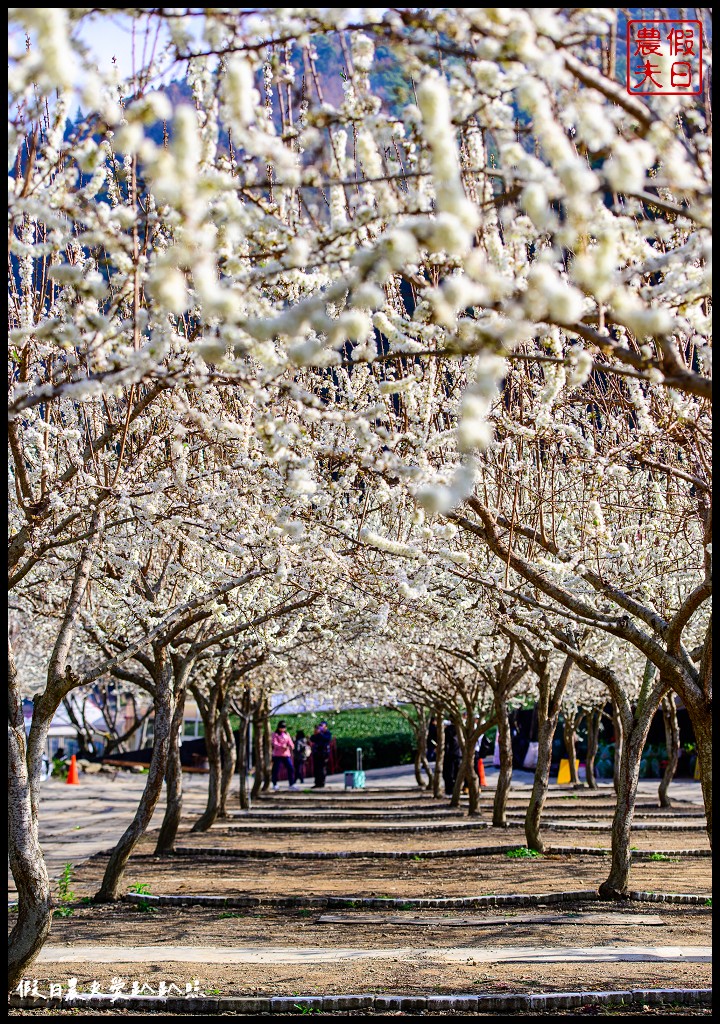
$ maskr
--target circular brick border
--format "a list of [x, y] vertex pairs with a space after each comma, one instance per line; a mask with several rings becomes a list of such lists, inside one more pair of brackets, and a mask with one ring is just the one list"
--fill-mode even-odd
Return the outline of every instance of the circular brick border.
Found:
[[531, 994], [522, 993], [477, 995], [471, 994], [418, 996], [366, 994], [342, 995], [208, 997], [204, 996], [174, 997], [140, 996], [76, 996], [71, 999], [33, 999], [10, 995], [9, 1003], [10, 1008], [29, 1009], [45, 1009], [66, 1008], [103, 1009], [112, 1008], [150, 1012], [212, 1014], [230, 1012], [238, 1014], [283, 1013], [360, 1010], [375, 1012], [418, 1010], [474, 1010], [480, 1012], [545, 1011], [594, 1005], [601, 1006], [687, 1005], [698, 1006], [712, 1005], [712, 989], [674, 989], [670, 988]]

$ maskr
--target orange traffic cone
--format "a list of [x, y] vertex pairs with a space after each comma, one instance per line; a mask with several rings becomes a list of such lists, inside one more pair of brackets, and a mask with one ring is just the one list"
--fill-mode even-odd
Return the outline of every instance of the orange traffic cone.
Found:
[[69, 768], [67, 780], [67, 784], [79, 784], [79, 774], [76, 761], [76, 755], [72, 755]]
[[481, 756], [478, 760], [477, 767], [479, 778], [479, 783], [481, 787], [486, 785], [486, 778], [484, 768], [484, 764]]

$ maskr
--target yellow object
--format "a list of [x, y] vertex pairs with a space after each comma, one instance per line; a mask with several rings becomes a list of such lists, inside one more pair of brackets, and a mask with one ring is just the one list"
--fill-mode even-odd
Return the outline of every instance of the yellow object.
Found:
[[695, 766], [694, 771], [694, 780], [699, 781], [700, 779], [700, 775], [699, 758], [696, 758]]
[[[557, 784], [561, 785], [570, 783], [571, 780], [569, 759], [561, 759], [557, 779]], [[576, 769], [576, 773], [579, 769], [579, 760], [576, 759], [575, 763]]]

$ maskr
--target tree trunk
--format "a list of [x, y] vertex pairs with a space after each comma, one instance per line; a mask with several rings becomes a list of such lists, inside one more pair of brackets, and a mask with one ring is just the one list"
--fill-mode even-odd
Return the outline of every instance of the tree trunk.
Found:
[[542, 811], [547, 794], [551, 769], [553, 740], [559, 717], [557, 713], [546, 718], [539, 716], [538, 723], [538, 758], [531, 795], [525, 818], [525, 825], [526, 843], [529, 849], [535, 850], [541, 853], [546, 849], [540, 831]]
[[[228, 817], [227, 805], [229, 800], [231, 787], [237, 764], [237, 759], [235, 737], [228, 716], [224, 714], [221, 718], [221, 782], [218, 812], [218, 818], [224, 818]], [[242, 720], [240, 725], [241, 737], [241, 752], [240, 771], [241, 791], [240, 802], [242, 807], [249, 807], [247, 788], [247, 739], [248, 723], [247, 718], [244, 723], [244, 731]]]
[[191, 832], [200, 832], [209, 830], [218, 816], [221, 781], [221, 760], [218, 719], [216, 713], [213, 717], [202, 715], [205, 726], [205, 741], [209, 767], [208, 796], [205, 810], [192, 827]]
[[[9, 707], [8, 818], [9, 861], [18, 894], [18, 913], [9, 938], [8, 969], [8, 987], [11, 991], [26, 974], [38, 956], [50, 930], [52, 919], [52, 900], [48, 875], [38, 837], [37, 806], [32, 793], [32, 781], [39, 779], [42, 747], [38, 745], [40, 756], [28, 767], [24, 718], [13, 655], [9, 651]], [[50, 713], [44, 729], [46, 737], [52, 717]]]
[[614, 734], [614, 744], [613, 784], [616, 793], [618, 793], [620, 783], [619, 778], [624, 739], [623, 726], [615, 700], [613, 698], [612, 705], [613, 724]]
[[262, 790], [266, 791], [270, 788], [271, 780], [272, 754], [271, 729], [269, 713], [267, 707], [263, 716], [262, 731]]
[[108, 902], [117, 900], [120, 896], [126, 866], [131, 853], [145, 832], [151, 820], [160, 795], [167, 762], [172, 721], [174, 713], [173, 686], [173, 673], [169, 658], [163, 651], [158, 673], [154, 698], [155, 714], [153, 750], [145, 787], [135, 816], [113, 851], [107, 864], [101, 887], [95, 897], [95, 902]]
[[10, 988], [14, 987], [37, 958], [50, 930], [52, 918], [52, 900], [47, 869], [39, 842], [38, 813], [40, 776], [50, 725], [61, 700], [70, 692], [76, 679], [70, 670], [68, 660], [77, 621], [104, 523], [104, 516], [97, 508], [92, 518], [90, 537], [77, 565], [62, 622], [48, 662], [47, 683], [44, 693], [35, 698], [32, 724], [26, 741], [24, 717], [12, 647], [8, 644], [8, 724], [9, 730], [8, 792], [9, 860], [18, 893], [18, 914], [9, 938], [8, 977]]
[[435, 708], [435, 718], [437, 725], [436, 753], [435, 768], [432, 781], [432, 793], [434, 798], [437, 799], [443, 796], [443, 771], [445, 748], [443, 720], [441, 708]]
[[249, 810], [251, 806], [251, 797], [248, 791], [247, 759], [248, 745], [249, 719], [245, 719], [241, 718], [239, 728], [239, 741], [238, 760], [239, 782], [239, 800], [240, 808], [244, 810]]
[[595, 773], [595, 760], [597, 755], [599, 740], [600, 727], [602, 716], [602, 709], [594, 709], [588, 713], [586, 718], [587, 724], [587, 736], [586, 775], [586, 784], [591, 789], [598, 789], [598, 785]]
[[[455, 808], [459, 807], [463, 787], [466, 781], [468, 751], [466, 742], [463, 746], [461, 759], [454, 785], [450, 803], [450, 807]], [[462, 741], [462, 729], [458, 728], [456, 723], [456, 734], [459, 741]]]
[[252, 722], [253, 728], [253, 743], [254, 777], [250, 795], [251, 800], [257, 799], [261, 790], [263, 778], [262, 765], [262, 728], [259, 712], [256, 708], [253, 714]]
[[180, 749], [185, 706], [185, 688], [178, 689], [172, 721], [170, 741], [165, 775], [166, 789], [166, 808], [155, 850], [157, 856], [165, 855], [173, 852], [181, 819], [183, 799], [183, 785]]
[[667, 759], [667, 764], [658, 791], [659, 803], [661, 807], [672, 807], [668, 794], [669, 786], [676, 772], [680, 750], [680, 738], [675, 699], [675, 695], [671, 692], [663, 697], [662, 708], [664, 722]]
[[422, 776], [422, 769], [420, 747], [420, 739], [419, 735], [420, 731], [419, 728], [416, 732], [417, 746], [414, 759], [414, 772], [417, 785], [421, 788], [425, 788]]
[[688, 712], [695, 736], [697, 747], [698, 769], [703, 794], [707, 831], [710, 846], [712, 850], [712, 708], [711, 699], [700, 696], [696, 701], [690, 693], [685, 693], [682, 698]]
[[[429, 788], [432, 782], [432, 778], [427, 758], [427, 722], [424, 715], [421, 710], [418, 710], [418, 723], [414, 729], [417, 742], [417, 747], [414, 760], [414, 769], [417, 785], [422, 789]], [[428, 777], [427, 782], [423, 778], [422, 772], [424, 769]]]
[[608, 877], [600, 886], [599, 892], [602, 897], [609, 899], [627, 899], [627, 889], [632, 856], [630, 846], [630, 838], [639, 778], [641, 758], [654, 709], [651, 714], [645, 713], [642, 718], [634, 721], [631, 728], [623, 738], [622, 751], [617, 778], [617, 801], [612, 826], [611, 849], [611, 868]]
[[475, 768], [474, 745], [468, 744], [468, 754], [465, 771], [465, 776], [468, 789], [468, 816], [478, 816], [480, 813], [480, 789], [479, 778]]
[[507, 828], [507, 800], [511, 786], [513, 767], [513, 758], [510, 727], [507, 711], [507, 705], [502, 695], [498, 695], [494, 700], [497, 722], [500, 765], [493, 807], [493, 826]]

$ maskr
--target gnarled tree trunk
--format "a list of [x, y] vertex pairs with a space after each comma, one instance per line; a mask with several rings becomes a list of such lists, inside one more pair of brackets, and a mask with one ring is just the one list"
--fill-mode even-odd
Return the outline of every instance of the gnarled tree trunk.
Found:
[[[416, 721], [406, 714], [402, 715], [411, 726], [416, 740], [416, 748], [414, 760], [414, 772], [417, 785], [422, 789], [430, 788], [432, 781], [432, 776], [427, 758], [427, 736], [428, 722], [425, 713], [425, 709], [416, 705], [415, 708], [417, 716]], [[423, 777], [423, 769], [427, 776], [427, 782]]]
[[494, 705], [497, 722], [500, 765], [493, 807], [493, 827], [507, 827], [507, 799], [511, 787], [513, 767], [513, 758], [510, 725], [507, 710], [507, 704], [502, 694], [497, 694], [494, 700]]
[[616, 774], [618, 787], [616, 808], [613, 819], [611, 839], [611, 868], [608, 877], [599, 888], [600, 896], [611, 899], [626, 899], [632, 857], [630, 845], [630, 837], [639, 778], [641, 759], [652, 715], [644, 714], [642, 719], [634, 721], [631, 728], [624, 735], [619, 769]]
[[542, 853], [546, 849], [541, 833], [541, 822], [542, 812], [547, 794], [551, 768], [553, 740], [558, 721], [558, 713], [548, 716], [539, 716], [538, 727], [538, 757], [529, 804], [526, 812], [525, 823], [526, 844], [528, 848]]
[[543, 853], [545, 847], [540, 829], [542, 812], [547, 793], [552, 759], [552, 744], [559, 717], [562, 697], [571, 673], [574, 662], [569, 655], [564, 662], [554, 689], [551, 695], [548, 661], [541, 663], [534, 669], [538, 676], [539, 699], [537, 704], [538, 724], [538, 758], [531, 795], [525, 818], [526, 843], [529, 848]]
[[[623, 737], [622, 750], [617, 777], [617, 800], [612, 826], [611, 849], [611, 867], [608, 877], [599, 888], [599, 895], [609, 899], [626, 899], [632, 857], [630, 843], [630, 838], [640, 771], [641, 760], [651, 722], [668, 688], [665, 678], [661, 675], [657, 683], [653, 683], [657, 668], [648, 660], [636, 709], [632, 711], [628, 701], [621, 711], [617, 707], [617, 715], [621, 720]], [[618, 693], [613, 693], [615, 702], [620, 699]]]
[[262, 728], [260, 715], [257, 708], [253, 711], [252, 726], [252, 743], [254, 767], [254, 777], [250, 795], [251, 800], [257, 798], [261, 790], [263, 780], [262, 763]]
[[262, 792], [266, 791], [270, 788], [271, 780], [272, 757], [271, 727], [270, 722], [269, 709], [266, 703], [264, 710], [262, 724]]
[[696, 741], [700, 780], [703, 793], [708, 839], [712, 849], [712, 717], [709, 715], [693, 723]]
[[[36, 806], [33, 799], [31, 773], [39, 776], [40, 764], [34, 764], [28, 769], [24, 716], [12, 651], [9, 651], [8, 810], [8, 833], [10, 866], [18, 895], [18, 914], [9, 937], [8, 966], [8, 989], [14, 988], [37, 958], [50, 930], [52, 919], [52, 901], [49, 878], [39, 842]], [[44, 730], [46, 736], [53, 714], [48, 719]]]
[[8, 682], [9, 745], [8, 790], [9, 860], [18, 893], [18, 914], [9, 938], [8, 965], [9, 987], [16, 985], [36, 959], [49, 932], [52, 919], [52, 900], [48, 875], [38, 837], [38, 810], [40, 777], [48, 733], [53, 717], [62, 700], [77, 682], [68, 663], [76, 625], [92, 568], [95, 552], [103, 531], [104, 515], [97, 508], [92, 518], [89, 539], [80, 556], [60, 628], [49, 660], [46, 689], [34, 702], [33, 718], [26, 742], [24, 716], [12, 648], [9, 643]]
[[117, 900], [120, 896], [125, 869], [130, 855], [149, 825], [161, 793], [167, 761], [174, 707], [173, 692], [173, 673], [168, 654], [163, 650], [156, 653], [157, 673], [154, 699], [155, 713], [153, 750], [145, 787], [135, 816], [113, 851], [106, 868], [101, 887], [95, 897], [95, 902], [108, 902]]
[[468, 743], [468, 754], [465, 766], [465, 777], [468, 790], [468, 816], [477, 816], [480, 812], [479, 806], [481, 793], [479, 779], [475, 766], [474, 751], [474, 744], [472, 747]]
[[[712, 849], [712, 699], [709, 687], [709, 677], [705, 679], [700, 681], [705, 683], [705, 693], [698, 694], [687, 692], [683, 694], [683, 701], [688, 712], [694, 733], [697, 747], [698, 770], [703, 796], [707, 831], [710, 848]], [[707, 658], [707, 672], [709, 676], [711, 659]], [[706, 675], [704, 666], [703, 675]]]
[[221, 780], [221, 755], [219, 735], [219, 724], [215, 707], [213, 706], [210, 714], [202, 713], [205, 729], [205, 741], [209, 767], [208, 792], [206, 807], [203, 813], [194, 824], [191, 831], [196, 832], [206, 831], [211, 828], [218, 815]]
[[[224, 713], [221, 717], [220, 733], [221, 745], [221, 781], [218, 812], [218, 818], [228, 818], [227, 806], [233, 779], [237, 764], [237, 758], [235, 736], [228, 715]], [[240, 769], [240, 803], [241, 807], [249, 807], [249, 800], [247, 790], [247, 738], [248, 724], [246, 719], [243, 726], [242, 720], [240, 727], [241, 750]]]
[[174, 851], [176, 839], [182, 815], [183, 789], [182, 768], [180, 751], [181, 741], [181, 731], [183, 726], [185, 699], [185, 688], [181, 687], [177, 693], [171, 728], [171, 732], [165, 776], [166, 788], [166, 808], [155, 850], [155, 855], [165, 855]]
[[616, 794], [619, 792], [620, 780], [620, 765], [622, 758], [624, 738], [623, 725], [615, 700], [613, 698], [612, 703], [612, 708], [614, 739], [614, 745], [613, 783]]
[[249, 718], [241, 718], [239, 726], [238, 773], [239, 773], [239, 803], [242, 810], [249, 810], [251, 806], [251, 798], [248, 788], [248, 774], [247, 770], [248, 756], [248, 744], [249, 722]]

